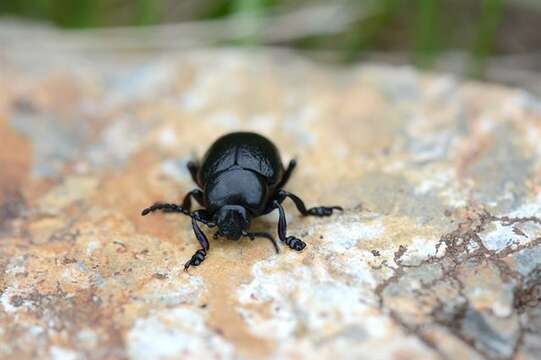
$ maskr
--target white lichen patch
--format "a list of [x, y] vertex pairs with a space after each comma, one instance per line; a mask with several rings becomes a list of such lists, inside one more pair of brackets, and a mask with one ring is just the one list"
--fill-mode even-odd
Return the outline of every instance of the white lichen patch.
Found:
[[539, 215], [541, 212], [541, 193], [535, 197], [533, 201], [527, 202], [523, 204], [509, 214], [507, 215], [510, 217], [529, 217], [533, 215]]
[[77, 340], [80, 345], [84, 348], [89, 348], [89, 349], [93, 348], [97, 345], [99, 340], [98, 336], [95, 331], [89, 328], [84, 328], [77, 333]]
[[419, 237], [415, 236], [412, 240], [411, 244], [407, 248], [406, 252], [401, 256], [401, 260], [402, 264], [406, 265], [415, 266], [420, 264], [424, 260], [431, 256], [437, 256], [438, 250], [436, 249], [439, 239], [433, 238], [428, 239], [423, 237]]
[[63, 283], [67, 283], [73, 287], [80, 289], [86, 289], [90, 287], [93, 282], [90, 276], [91, 275], [87, 269], [77, 263], [73, 263], [65, 266], [62, 272], [61, 279]]
[[499, 221], [494, 223], [495, 224], [479, 235], [483, 243], [487, 249], [495, 251], [500, 251], [508, 247], [512, 248], [516, 248], [517, 246], [524, 245], [532, 241], [541, 236], [541, 226], [532, 222], [518, 222], [513, 224], [509, 224]]
[[[351, 327], [321, 340], [315, 346], [310, 340], [306, 338], [281, 344], [272, 357], [278, 359], [357, 359], [365, 360], [380, 359], [437, 359], [438, 357], [425, 346], [421, 342], [421, 341], [413, 336], [398, 336], [398, 334], [388, 333], [386, 337], [376, 338], [369, 338], [369, 334], [364, 333], [363, 330], [356, 327]], [[387, 319], [382, 317], [377, 320], [384, 326], [392, 326]]]
[[200, 311], [186, 307], [179, 307], [159, 311], [149, 317], [137, 320], [127, 336], [127, 349], [130, 359], [136, 360], [181, 358], [186, 359], [198, 359], [204, 356], [205, 358], [230, 359], [236, 358], [233, 346], [222, 337], [208, 328]]
[[480, 234], [480, 237], [485, 247], [490, 250], [500, 251], [506, 247], [511, 246], [517, 244], [517, 235], [513, 232], [513, 228], [509, 226], [505, 226], [498, 222], [494, 224], [495, 229], [487, 233]]
[[376, 239], [383, 235], [385, 230], [382, 221], [378, 219], [374, 220], [357, 218], [358, 217], [346, 217], [321, 227], [320, 231], [324, 234], [321, 244], [321, 250], [325, 253], [343, 253], [357, 246], [359, 241]]
[[182, 277], [187, 281], [180, 281], [175, 274], [179, 274], [180, 270], [170, 272], [172, 275], [167, 276], [164, 278], [154, 278], [146, 284], [138, 293], [138, 297], [147, 303], [167, 305], [192, 304], [197, 304], [201, 296], [206, 290], [202, 277], [193, 275], [186, 278]]
[[72, 350], [65, 348], [57, 346], [52, 346], [50, 349], [50, 356], [52, 360], [76, 360], [83, 359], [84, 357], [76, 352]]
[[431, 168], [424, 172], [416, 174], [420, 178], [417, 185], [414, 190], [414, 193], [418, 195], [424, 195], [441, 190], [447, 186], [454, 180], [450, 169]]
[[[367, 283], [368, 271], [363, 281], [347, 283], [331, 276], [327, 269], [329, 262], [347, 262], [347, 259], [334, 259], [326, 256], [322, 259], [316, 259], [310, 267], [301, 265], [292, 267], [283, 258], [273, 258], [256, 263], [253, 268], [254, 278], [250, 283], [239, 287], [238, 298], [241, 305], [239, 311], [251, 330], [259, 336], [272, 337], [284, 348], [290, 346], [291, 342], [308, 341], [312, 347], [330, 337], [352, 327], [363, 333], [376, 337], [388, 333], [384, 324], [368, 320], [379, 316], [371, 289], [371, 285]], [[250, 308], [249, 304], [257, 304], [269, 308], [264, 314]], [[304, 338], [304, 333], [310, 333], [310, 338]], [[342, 268], [348, 267], [343, 263]], [[356, 276], [362, 277], [352, 271]]]
[[1, 296], [0, 297], [0, 303], [6, 313], [15, 313], [20, 307], [19, 308], [13, 305], [12, 306], [11, 300], [12, 296], [16, 295], [17, 293], [16, 289], [9, 287], [5, 289], [4, 289]]
[[6, 268], [5, 273], [7, 275], [13, 275], [22, 274], [26, 272], [26, 258], [23, 256], [16, 256], [11, 258]]
[[416, 162], [423, 162], [432, 161], [445, 158], [446, 155], [451, 142], [453, 133], [449, 130], [446, 130], [438, 132], [432, 133], [429, 136], [425, 135], [418, 135], [413, 142], [412, 140], [410, 151], [411, 151], [412, 159]]
[[[374, 290], [378, 283], [377, 279], [375, 277], [374, 266], [380, 266], [381, 261], [375, 264], [373, 260], [374, 256], [370, 251], [362, 250], [356, 250], [341, 254], [332, 255], [327, 257], [328, 265], [329, 269], [336, 273], [352, 280], [358, 284]], [[386, 274], [385, 270], [381, 270], [378, 275], [387, 277], [391, 275], [390, 271]]]
[[92, 255], [97, 249], [101, 248], [101, 244], [102, 245], [99, 241], [94, 240], [90, 240], [87, 242], [86, 249], [86, 253], [88, 256], [92, 256]]

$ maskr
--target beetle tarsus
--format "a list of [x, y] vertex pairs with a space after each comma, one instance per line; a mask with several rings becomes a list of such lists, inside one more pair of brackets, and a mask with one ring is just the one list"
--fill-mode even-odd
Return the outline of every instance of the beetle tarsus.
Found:
[[149, 207], [144, 209], [141, 213], [142, 216], [145, 216], [152, 212], [157, 211], [161, 211], [167, 213], [182, 213], [188, 215], [189, 215], [189, 211], [180, 205], [169, 203], [156, 203]]
[[319, 207], [314, 207], [307, 210], [307, 214], [305, 215], [309, 215], [319, 217], [325, 217], [330, 216], [332, 215], [334, 210], [343, 211], [343, 208], [339, 206], [334, 206], [328, 207], [323, 206]]
[[301, 251], [306, 247], [306, 243], [298, 238], [297, 238], [293, 236], [288, 236], [284, 242], [287, 245], [292, 249], [297, 251]]
[[206, 251], [204, 249], [200, 249], [195, 252], [195, 254], [185, 263], [184, 270], [187, 271], [190, 266], [199, 266], [205, 259], [206, 255]]

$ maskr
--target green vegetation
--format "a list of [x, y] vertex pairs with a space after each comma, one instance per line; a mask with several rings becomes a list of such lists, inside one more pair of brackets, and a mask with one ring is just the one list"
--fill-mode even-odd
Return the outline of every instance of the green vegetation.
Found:
[[[423, 67], [430, 67], [442, 52], [451, 49], [464, 49], [471, 54], [470, 75], [482, 77], [484, 63], [494, 52], [494, 46], [505, 9], [504, 0], [343, 0], [358, 14], [358, 19], [345, 25], [344, 30], [337, 34], [312, 35], [278, 44], [305, 49], [337, 52], [342, 61], [356, 61], [368, 52], [395, 52], [408, 55], [410, 60]], [[13, 15], [32, 19], [49, 21], [65, 28], [87, 28], [109, 26], [145, 26], [154, 24], [242, 17], [249, 20], [248, 25], [252, 35], [232, 43], [241, 46], [260, 44], [261, 18], [274, 14], [316, 4], [330, 4], [334, 2], [318, 2], [306, 0], [116, 0], [0, 0], [0, 15]]]

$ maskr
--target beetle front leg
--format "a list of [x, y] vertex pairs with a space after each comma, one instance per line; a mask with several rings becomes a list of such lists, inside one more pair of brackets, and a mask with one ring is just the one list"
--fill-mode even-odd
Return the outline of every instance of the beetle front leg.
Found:
[[290, 247], [290, 248], [295, 250], [300, 251], [304, 249], [307, 244], [300, 239], [293, 236], [286, 236], [287, 230], [287, 223], [284, 209], [278, 201], [273, 202], [274, 207], [278, 209], [279, 213], [278, 229], [278, 233], [280, 240]]
[[205, 259], [207, 253], [209, 249], [209, 243], [207, 238], [199, 226], [198, 222], [201, 222], [211, 227], [215, 225], [210, 221], [207, 211], [202, 210], [198, 210], [191, 213], [192, 221], [192, 225], [194, 233], [197, 239], [201, 246], [201, 249], [197, 250], [193, 256], [185, 263], [184, 270], [187, 271], [190, 266], [199, 266]]
[[333, 210], [343, 211], [343, 208], [339, 206], [332, 206], [328, 207], [326, 206], [314, 207], [307, 209], [303, 201], [297, 196], [284, 190], [279, 190], [278, 195], [279, 199], [283, 200], [287, 197], [291, 198], [298, 210], [303, 216], [314, 216], [321, 217], [330, 216], [333, 214]]
[[147, 208], [144, 209], [140, 215], [145, 216], [150, 213], [156, 211], [162, 211], [166, 213], [182, 213], [186, 215], [190, 215], [190, 214], [189, 210], [185, 209], [183, 206], [171, 203], [156, 203], [151, 206]]
[[157, 211], [161, 211], [165, 213], [181, 213], [186, 215], [190, 215], [191, 209], [191, 200], [192, 196], [201, 206], [203, 202], [203, 192], [198, 189], [194, 189], [186, 194], [183, 200], [182, 205], [171, 203], [156, 203], [149, 207], [144, 209], [140, 215], [145, 216], [152, 212]]

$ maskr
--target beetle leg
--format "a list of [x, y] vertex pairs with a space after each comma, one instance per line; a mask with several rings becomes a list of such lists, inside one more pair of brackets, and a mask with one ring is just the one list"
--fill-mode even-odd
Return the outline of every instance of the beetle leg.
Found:
[[197, 174], [199, 170], [199, 165], [197, 162], [193, 161], [190, 161], [187, 163], [187, 167], [189, 171], [194, 182], [198, 185], [199, 185], [197, 178]]
[[266, 238], [271, 241], [273, 245], [276, 252], [277, 253], [279, 253], [279, 249], [277, 244], [275, 240], [272, 235], [266, 232], [253, 232], [249, 233], [245, 231], [243, 231], [242, 235], [248, 237], [252, 240], [253, 240], [257, 237], [262, 237]]
[[194, 189], [186, 194], [183, 200], [182, 205], [183, 208], [190, 212], [191, 210], [191, 200], [192, 196], [202, 207], [203, 205], [203, 193], [202, 191], [198, 189]]
[[280, 182], [277, 186], [277, 188], [281, 188], [285, 186], [289, 179], [292, 173], [295, 168], [297, 163], [295, 159], [291, 159], [289, 163], [287, 168]]
[[169, 203], [156, 203], [149, 207], [144, 209], [140, 215], [145, 216], [150, 213], [156, 211], [162, 211], [166, 213], [182, 213], [186, 215], [189, 215], [189, 210], [185, 209], [183, 206], [175, 204]]
[[287, 230], [287, 223], [285, 213], [283, 208], [279, 202], [275, 200], [273, 203], [274, 207], [278, 209], [279, 213], [278, 229], [278, 233], [280, 240], [293, 249], [297, 251], [300, 251], [304, 249], [306, 245], [306, 243], [299, 239], [293, 236], [286, 236]]
[[185, 263], [184, 270], [187, 271], [190, 266], [197, 266], [201, 264], [205, 259], [207, 253], [209, 249], [209, 243], [207, 238], [199, 226], [198, 221], [202, 222], [208, 225], [214, 225], [209, 221], [207, 211], [199, 210], [192, 213], [192, 225], [194, 233], [202, 248], [196, 251], [194, 255]]
[[315, 216], [320, 217], [331, 216], [334, 210], [343, 211], [343, 208], [339, 206], [335, 206], [325, 207], [327, 206], [314, 207], [307, 209], [303, 201], [297, 196], [284, 190], [279, 190], [278, 195], [279, 199], [284, 199], [288, 197], [293, 201], [297, 208], [300, 213], [304, 216]]
[[191, 207], [191, 197], [193, 197], [199, 204], [203, 206], [203, 193], [200, 189], [196, 189], [187, 193], [183, 200], [182, 206], [180, 205], [169, 203], [156, 203], [149, 207], [144, 209], [141, 214], [143, 216], [155, 211], [162, 211], [166, 213], [182, 213], [186, 215], [190, 215]]

